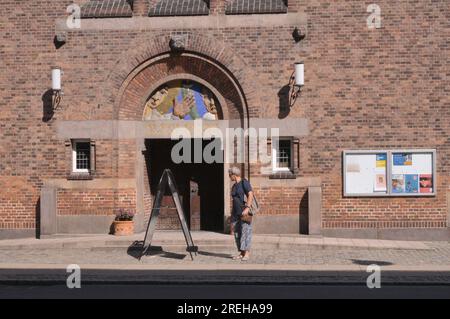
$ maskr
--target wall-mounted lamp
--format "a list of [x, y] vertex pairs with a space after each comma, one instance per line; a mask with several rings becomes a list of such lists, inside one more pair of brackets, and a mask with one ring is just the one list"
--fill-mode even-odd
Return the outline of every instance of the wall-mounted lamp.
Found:
[[63, 95], [61, 83], [61, 77], [63, 73], [61, 69], [58, 67], [54, 67], [52, 70], [52, 88], [53, 92], [52, 105], [54, 110], [56, 110], [60, 104], [62, 95]]
[[302, 62], [296, 62], [294, 66], [294, 71], [292, 77], [291, 75], [290, 83], [291, 91], [290, 102], [290, 106], [292, 107], [301, 91], [301, 89], [304, 85], [304, 63]]
[[295, 42], [297, 43], [303, 40], [306, 36], [306, 34], [296, 27], [295, 28], [293, 32], [292, 31], [292, 36]]
[[304, 84], [304, 63], [302, 62], [297, 62], [299, 63], [295, 63], [295, 86], [299, 87], [300, 89]]

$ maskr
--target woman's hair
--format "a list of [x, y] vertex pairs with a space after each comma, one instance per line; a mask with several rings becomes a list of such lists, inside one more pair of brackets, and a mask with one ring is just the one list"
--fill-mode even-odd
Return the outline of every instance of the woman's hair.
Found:
[[237, 167], [232, 167], [228, 170], [229, 174], [230, 175], [241, 176], [241, 170]]

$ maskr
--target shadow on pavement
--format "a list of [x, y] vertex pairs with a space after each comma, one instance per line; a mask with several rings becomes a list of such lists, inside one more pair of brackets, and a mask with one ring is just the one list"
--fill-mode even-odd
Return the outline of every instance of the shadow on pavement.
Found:
[[188, 255], [186, 254], [182, 254], [171, 252], [164, 251], [162, 247], [160, 246], [150, 246], [146, 253], [143, 256], [143, 242], [141, 241], [135, 241], [127, 250], [127, 254], [132, 257], [139, 260], [142, 257], [149, 256], [153, 256], [157, 255], [163, 258], [175, 259], [179, 259], [179, 260], [183, 259]]
[[201, 255], [206, 256], [217, 257], [222, 258], [229, 259], [233, 256], [232, 255], [223, 253], [217, 253], [202, 251], [198, 251], [198, 254]]
[[364, 266], [375, 265], [381, 266], [385, 266], [394, 265], [392, 264], [394, 263], [385, 261], [369, 260], [365, 260], [351, 259], [351, 261], [355, 264]]
[[[153, 256], [157, 255], [164, 258], [174, 259], [178, 259], [180, 260], [186, 258], [187, 254], [165, 251], [161, 246], [150, 246], [147, 252], [143, 256], [142, 254], [144, 249], [143, 245], [143, 241], [136, 241], [128, 247], [127, 252], [128, 255], [136, 259], [140, 259], [141, 257], [148, 256]], [[232, 257], [230, 254], [222, 253], [217, 253], [205, 251], [197, 251], [198, 254], [203, 256], [216, 257], [220, 258], [229, 259]]]

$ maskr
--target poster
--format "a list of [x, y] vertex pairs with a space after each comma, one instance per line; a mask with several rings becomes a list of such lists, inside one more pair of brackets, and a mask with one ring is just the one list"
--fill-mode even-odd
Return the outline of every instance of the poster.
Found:
[[387, 154], [383, 153], [381, 154], [377, 154], [376, 157], [376, 167], [378, 168], [382, 168], [386, 167], [387, 159]]
[[415, 174], [406, 174], [405, 177], [405, 192], [408, 193], [418, 193], [419, 191], [419, 175]]
[[405, 191], [405, 184], [404, 175], [400, 174], [396, 174], [392, 176], [392, 192], [395, 193], [404, 193]]
[[347, 154], [345, 158], [345, 193], [348, 195], [361, 195], [387, 193], [387, 177], [386, 173], [387, 167], [387, 153], [378, 153], [360, 154], [356, 153], [354, 154]]
[[386, 178], [385, 174], [376, 174], [375, 184], [374, 191], [377, 192], [386, 192], [387, 188]]
[[421, 193], [432, 193], [433, 191], [433, 186], [432, 175], [430, 174], [422, 174], [419, 176], [420, 192]]
[[394, 153], [393, 156], [393, 160], [394, 166], [411, 166], [412, 164], [412, 154], [410, 153]]

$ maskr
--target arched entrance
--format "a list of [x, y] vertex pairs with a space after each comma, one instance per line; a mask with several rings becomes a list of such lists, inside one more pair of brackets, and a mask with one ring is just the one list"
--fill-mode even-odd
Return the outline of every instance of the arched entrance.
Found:
[[[159, 180], [165, 169], [171, 169], [175, 177], [190, 230], [222, 231], [224, 227], [224, 190], [223, 161], [210, 163], [193, 152], [203, 152], [206, 146], [221, 141], [201, 139], [190, 139], [186, 141], [173, 140], [166, 138], [151, 138], [145, 140], [146, 153], [145, 158], [147, 173], [150, 184], [150, 191], [153, 197], [156, 195]], [[191, 79], [178, 78], [167, 82], [161, 85], [151, 94], [144, 107], [143, 121], [174, 121], [183, 127], [184, 121], [200, 120], [205, 121], [216, 121], [224, 118], [219, 99], [207, 86]], [[163, 199], [163, 210], [158, 228], [171, 229], [178, 225], [176, 209], [171, 196], [167, 194]], [[178, 159], [179, 152], [171, 153], [181, 143], [189, 147], [189, 155], [184, 154]], [[197, 142], [201, 147], [196, 147]], [[223, 153], [219, 157], [223, 158]]]
[[[228, 165], [223, 163], [174, 163], [170, 154], [175, 141], [170, 140], [173, 129], [183, 127], [192, 131], [192, 120], [200, 120], [208, 123], [229, 120], [237, 121], [238, 127], [245, 128], [247, 124], [248, 108], [242, 89], [233, 76], [224, 66], [207, 57], [190, 52], [174, 54], [164, 53], [144, 62], [133, 71], [124, 82], [116, 115], [117, 120], [140, 121], [158, 133], [153, 136], [146, 135], [136, 140], [137, 150], [136, 178], [137, 192], [137, 213], [142, 217], [137, 219], [137, 229], [144, 225], [150, 212], [156, 184], [164, 168], [172, 168], [180, 186], [185, 209], [190, 215], [192, 229], [221, 230], [227, 227], [227, 220], [229, 216], [229, 182], [227, 174]], [[171, 216], [169, 208], [165, 215], [169, 218], [160, 224], [160, 228], [171, 228], [177, 225]], [[200, 142], [202, 149], [212, 141], [198, 141], [191, 139], [193, 144]], [[170, 207], [171, 203], [164, 203]]]

